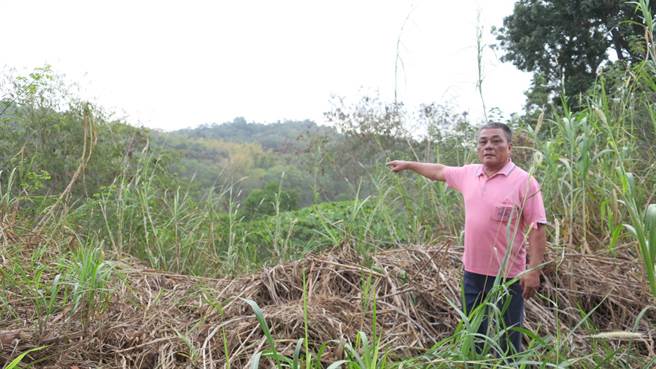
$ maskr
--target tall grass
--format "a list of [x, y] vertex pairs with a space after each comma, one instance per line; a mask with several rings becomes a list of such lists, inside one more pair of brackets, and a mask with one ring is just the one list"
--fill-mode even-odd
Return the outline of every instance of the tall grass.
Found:
[[[272, 216], [247, 221], [241, 208], [239, 183], [207, 190], [202, 197], [192, 196], [190, 184], [171, 178], [160, 158], [145, 149], [135, 172], [124, 172], [94, 195], [77, 203], [67, 203], [60, 217], [49, 218], [47, 241], [29, 249], [19, 237], [29, 235], [32, 213], [21, 212], [22, 199], [37, 203], [16, 180], [15, 170], [0, 170], [0, 230], [2, 262], [0, 289], [19, 293], [34, 306], [38, 333], [46, 330], [51, 317], [64, 312], [67, 319], [82, 318], [88, 322], [110, 302], [117, 273], [109, 260], [132, 254], [154, 268], [193, 275], [221, 276], [252, 272], [260, 267], [290, 260], [346, 242], [352, 245], [364, 258], [382, 248], [447, 241], [462, 245], [463, 211], [461, 197], [440, 183], [433, 183], [417, 176], [393, 175], [383, 166], [368, 168], [363, 180], [372, 193], [362, 194], [362, 183], [354, 184], [353, 200], [316, 205], [292, 212], [280, 211], [280, 185]], [[577, 112], [564, 106], [549, 117], [541, 116], [537, 122], [515, 122], [516, 136], [525, 139], [513, 152], [519, 165], [530, 169], [540, 183], [551, 227], [554, 251], [576, 250], [591, 253], [635, 245], [649, 290], [656, 297], [656, 193], [656, 151], [651, 140], [656, 136], [656, 112], [652, 99], [656, 92], [654, 30], [654, 20], [645, 0], [636, 2], [646, 26], [648, 60], [627, 70], [621, 81], [612, 81], [602, 76]], [[578, 367], [650, 368], [656, 364], [656, 358], [641, 363], [633, 345], [620, 350], [600, 343], [597, 350], [578, 358], [568, 346], [573, 333], [597, 329], [589, 322], [592, 311], [580, 310], [581, 323], [573, 328], [559, 326], [554, 336], [542, 337], [526, 329], [521, 330], [531, 341], [526, 351], [505, 353], [498, 343], [509, 328], [494, 322], [485, 334], [478, 333], [484, 319], [501, 323], [508, 283], [497, 279], [486, 301], [472, 312], [462, 312], [455, 301], [450, 303], [463, 319], [450, 337], [437, 343], [427, 354], [413, 358], [390, 358], [390, 347], [382, 347], [375, 321], [377, 309], [373, 282], [363, 278], [360, 286], [363, 293], [362, 306], [375, 317], [371, 336], [359, 331], [348, 345], [345, 356], [329, 364], [328, 368], [385, 368], [526, 367], [555, 368]], [[247, 301], [259, 321], [268, 346], [253, 356], [250, 367], [257, 368], [262, 360], [270, 360], [277, 368], [320, 368], [324, 346], [309, 342], [308, 297], [304, 283], [303, 303], [304, 331], [291, 355], [283, 354], [267, 325], [263, 311], [252, 301]], [[418, 160], [460, 165], [475, 161], [471, 147], [446, 140], [426, 145], [426, 151], [411, 141], [403, 155]], [[9, 320], [21, 318], [5, 293], [0, 296], [0, 313]], [[532, 163], [524, 158], [526, 151], [543, 159]], [[189, 354], [197, 363], [200, 354], [189, 344]], [[315, 168], [314, 194], [320, 192]], [[224, 352], [228, 356], [226, 334], [223, 330]], [[219, 302], [206, 300], [218, 310]], [[177, 332], [181, 340], [186, 340], [185, 332]], [[557, 302], [547, 301], [558, 312]]]
[[622, 187], [624, 195], [624, 203], [629, 211], [631, 224], [623, 224], [635, 237], [638, 243], [638, 249], [642, 262], [643, 269], [652, 294], [656, 298], [656, 204], [651, 204], [642, 212], [636, 202], [635, 187], [635, 181], [632, 173], [623, 173], [623, 178]]
[[[350, 241], [363, 254], [385, 247], [448, 241], [462, 242], [463, 209], [459, 196], [441, 184], [415, 177], [391, 175], [383, 166], [368, 169], [369, 173], [363, 177], [373, 192], [362, 196], [359, 185], [354, 185], [354, 200], [336, 205], [323, 204], [293, 212], [283, 212], [274, 202], [275, 214], [246, 222], [239, 201], [239, 184], [207, 190], [203, 197], [192, 196], [188, 184], [166, 179], [165, 169], [157, 156], [145, 154], [136, 173], [125, 173], [71, 213], [69, 222], [85, 230], [80, 237], [103, 239], [115, 255], [132, 254], [146, 261], [155, 268], [198, 275], [221, 275], [247, 272], [263, 266], [297, 258], [307, 252]], [[637, 87], [616, 91], [609, 97], [602, 77], [597, 87], [587, 98], [587, 107], [574, 113], [566, 107], [552, 117], [541, 119], [537, 126], [531, 121], [516, 125], [517, 137], [527, 137], [527, 142], [515, 148], [519, 166], [529, 165], [522, 158], [524, 152], [539, 153], [545, 159], [535, 167], [535, 176], [539, 179], [550, 217], [568, 248], [589, 252], [601, 248], [613, 250], [628, 237], [622, 230], [629, 214], [617, 204], [624, 195], [621, 179], [615, 173], [617, 167], [640, 175], [640, 184], [634, 191], [636, 206], [651, 195], [645, 190], [655, 185], [652, 175], [656, 170], [644, 164], [656, 156], [652, 148], [643, 146], [637, 138], [645, 128], [643, 121], [649, 118], [649, 129], [653, 129], [655, 115], [635, 104]], [[474, 161], [474, 155], [467, 145], [454, 145], [448, 139], [424, 151], [419, 147], [408, 146], [407, 154], [419, 160], [444, 162], [450, 165], [459, 165]], [[648, 85], [644, 77], [629, 84]], [[417, 152], [424, 152], [426, 157], [418, 157]]]
[[[13, 195], [13, 188], [15, 180], [15, 168], [7, 175], [4, 171], [0, 170], [0, 238], [6, 248], [8, 240], [8, 235], [5, 227], [13, 221], [11, 218], [15, 213], [14, 209], [17, 204], [17, 200]], [[7, 177], [6, 182], [3, 177]]]
[[[72, 304], [71, 314], [76, 314], [79, 312], [83, 320], [87, 320], [92, 317], [95, 313], [99, 312], [106, 308], [111, 298], [111, 291], [109, 285], [112, 278], [113, 270], [112, 265], [104, 259], [104, 253], [101, 243], [97, 245], [84, 245], [73, 251], [71, 259], [64, 260], [64, 282], [70, 286], [70, 293], [69, 297]], [[58, 275], [53, 280], [53, 288], [51, 292], [51, 300], [56, 294], [55, 289], [59, 281]]]

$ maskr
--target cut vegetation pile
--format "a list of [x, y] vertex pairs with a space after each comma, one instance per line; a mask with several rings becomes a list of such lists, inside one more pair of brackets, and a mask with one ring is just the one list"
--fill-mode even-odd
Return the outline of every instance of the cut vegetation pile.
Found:
[[[224, 368], [227, 354], [232, 368], [247, 368], [254, 353], [264, 350], [269, 345], [253, 310], [245, 300], [253, 300], [261, 308], [279, 352], [292, 355], [299, 338], [303, 337], [306, 322], [311, 351], [320, 352], [320, 345], [327, 344], [321, 360], [327, 363], [343, 358], [346, 341], [351, 343], [358, 331], [364, 331], [368, 337], [380, 336], [383, 349], [399, 356], [422, 354], [436, 342], [452, 334], [460, 319], [452, 304], [459, 305], [461, 271], [460, 250], [454, 247], [410, 247], [379, 252], [365, 261], [348, 243], [322, 254], [309, 255], [302, 260], [276, 266], [246, 277], [231, 279], [214, 279], [162, 273], [144, 267], [138, 262], [116, 263], [110, 302], [104, 310], [86, 317], [81, 310], [71, 315], [69, 308], [61, 311], [40, 328], [33, 323], [37, 320], [33, 305], [21, 302], [21, 291], [5, 291], [17, 314], [0, 320], [1, 360], [7, 360], [31, 348], [47, 346], [24, 360], [40, 367], [74, 368], [101, 367], [171, 368], [193, 367]], [[635, 345], [645, 356], [654, 355], [656, 310], [642, 310], [651, 303], [636, 257], [589, 255], [552, 250], [551, 263], [546, 269], [542, 297], [528, 301], [527, 326], [545, 337], [566, 333], [571, 354], [584, 354], [600, 340], [611, 345]], [[626, 342], [627, 335], [590, 336], [589, 332], [634, 331], [632, 342]], [[375, 319], [376, 332], [371, 331]], [[582, 318], [590, 311], [589, 319]]]

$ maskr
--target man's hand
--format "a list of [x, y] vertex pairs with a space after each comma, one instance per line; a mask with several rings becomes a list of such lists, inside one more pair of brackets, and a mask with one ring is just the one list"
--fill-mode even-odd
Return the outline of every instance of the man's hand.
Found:
[[524, 299], [528, 299], [532, 297], [540, 286], [540, 270], [532, 270], [521, 276], [520, 284], [523, 290], [523, 295]]
[[399, 172], [404, 170], [409, 169], [409, 164], [410, 162], [399, 160], [394, 160], [389, 162], [386, 164], [394, 173]]
[[411, 170], [423, 176], [432, 180], [436, 180], [445, 181], [444, 173], [445, 166], [441, 164], [417, 162], [413, 161], [394, 160], [387, 163], [386, 164], [393, 172], [397, 173], [404, 170]]
[[544, 255], [546, 247], [546, 239], [545, 224], [538, 224], [536, 229], [531, 230], [529, 235], [528, 264], [527, 266], [528, 272], [521, 277], [520, 284], [523, 289], [523, 294], [524, 298], [528, 298], [532, 297], [540, 286], [540, 270], [544, 259]]

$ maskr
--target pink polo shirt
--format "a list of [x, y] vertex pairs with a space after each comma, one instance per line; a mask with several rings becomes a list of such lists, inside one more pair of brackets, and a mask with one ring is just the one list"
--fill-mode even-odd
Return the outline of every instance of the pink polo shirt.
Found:
[[526, 269], [526, 233], [530, 227], [536, 228], [539, 223], [546, 223], [546, 215], [539, 185], [536, 180], [525, 171], [510, 161], [498, 172], [489, 179], [484, 173], [482, 164], [466, 165], [462, 167], [447, 167], [444, 171], [447, 185], [463, 194], [465, 207], [465, 233], [463, 263], [466, 271], [491, 276], [502, 274], [500, 270], [507, 249], [509, 253], [504, 275], [512, 278]]

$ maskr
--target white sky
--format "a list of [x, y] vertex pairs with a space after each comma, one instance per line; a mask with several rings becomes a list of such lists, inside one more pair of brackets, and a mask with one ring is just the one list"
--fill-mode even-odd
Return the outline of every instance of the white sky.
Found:
[[[168, 130], [194, 126], [205, 123], [230, 121], [238, 115], [250, 121], [269, 122], [287, 119], [310, 119], [323, 123], [322, 113], [330, 109], [329, 99], [333, 94], [354, 100], [365, 93], [378, 93], [386, 102], [393, 99], [397, 38], [401, 37], [400, 54], [405, 67], [399, 73], [399, 99], [411, 107], [420, 103], [447, 102], [475, 117], [482, 117], [481, 103], [476, 90], [477, 70], [476, 46], [477, 16], [479, 11], [486, 44], [494, 43], [489, 31], [492, 25], [500, 26], [504, 17], [512, 12], [513, 0], [410, 1], [406, 0], [257, 1], [253, 0], [227, 1], [94, 1], [84, 0], [68, 1], [0, 0], [0, 63], [22, 72], [47, 64], [80, 86], [82, 96], [91, 99], [135, 124]], [[507, 114], [521, 110], [530, 76], [501, 61], [487, 47], [484, 52], [484, 91], [487, 108], [498, 106]], [[401, 28], [409, 13], [409, 19], [402, 33]]]

